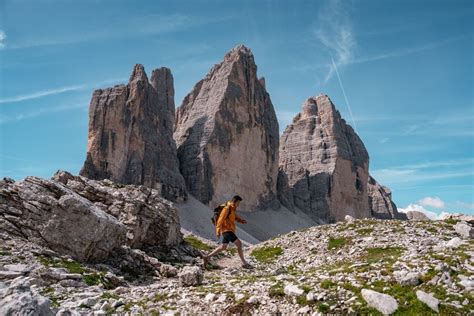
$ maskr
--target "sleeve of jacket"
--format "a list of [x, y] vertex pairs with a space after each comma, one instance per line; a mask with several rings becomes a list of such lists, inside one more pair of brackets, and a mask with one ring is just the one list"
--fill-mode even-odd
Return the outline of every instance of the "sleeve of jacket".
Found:
[[228, 206], [225, 206], [221, 212], [217, 222], [216, 229], [216, 234], [219, 235], [221, 234], [221, 231], [224, 220], [228, 216], [229, 208]]
[[241, 218], [236, 214], [235, 215], [235, 220], [240, 223], [243, 223], [245, 221]]

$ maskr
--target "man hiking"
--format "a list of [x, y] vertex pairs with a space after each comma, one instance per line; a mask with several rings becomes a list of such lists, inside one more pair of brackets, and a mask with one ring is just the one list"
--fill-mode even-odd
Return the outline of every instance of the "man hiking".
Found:
[[219, 239], [222, 234], [222, 244], [210, 253], [203, 256], [204, 268], [206, 268], [208, 262], [211, 257], [227, 249], [229, 242], [233, 242], [237, 247], [239, 256], [242, 262], [242, 267], [249, 269], [253, 268], [245, 259], [243, 254], [242, 243], [235, 234], [236, 229], [235, 222], [236, 221], [240, 222], [238, 223], [246, 224], [246, 220], [243, 219], [236, 215], [236, 210], [239, 204], [242, 199], [240, 196], [236, 195], [229, 201], [225, 205], [222, 209], [217, 220], [216, 225], [216, 235]]

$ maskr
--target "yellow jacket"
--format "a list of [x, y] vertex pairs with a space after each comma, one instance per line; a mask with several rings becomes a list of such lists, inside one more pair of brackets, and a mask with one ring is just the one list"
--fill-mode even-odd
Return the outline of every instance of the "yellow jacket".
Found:
[[245, 221], [236, 215], [236, 208], [234, 204], [230, 201], [229, 200], [224, 208], [223, 208], [217, 221], [216, 228], [216, 235], [221, 235], [222, 233], [230, 231], [235, 233], [236, 230], [235, 221], [237, 221], [240, 223], [244, 223]]

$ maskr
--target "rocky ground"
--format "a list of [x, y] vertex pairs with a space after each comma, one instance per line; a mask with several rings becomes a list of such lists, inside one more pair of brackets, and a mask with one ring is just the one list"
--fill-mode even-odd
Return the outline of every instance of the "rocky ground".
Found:
[[[246, 249], [246, 255], [256, 268], [252, 270], [241, 269], [235, 248], [231, 248], [226, 254], [217, 258], [210, 270], [203, 271], [200, 258], [189, 262], [160, 262], [154, 272], [144, 275], [132, 270], [118, 270], [106, 264], [82, 264], [67, 257], [58, 255], [50, 250], [19, 239], [9, 239], [2, 243], [0, 251], [0, 309], [5, 313], [25, 304], [44, 314], [73, 315], [98, 315], [117, 314], [121, 315], [194, 314], [279, 314], [309, 313], [314, 314], [379, 314], [418, 315], [422, 314], [467, 315], [474, 312], [474, 251], [473, 230], [470, 224], [451, 219], [444, 221], [352, 220], [335, 224], [318, 226], [284, 235]], [[203, 251], [208, 251], [216, 245], [188, 234], [185, 241]]]

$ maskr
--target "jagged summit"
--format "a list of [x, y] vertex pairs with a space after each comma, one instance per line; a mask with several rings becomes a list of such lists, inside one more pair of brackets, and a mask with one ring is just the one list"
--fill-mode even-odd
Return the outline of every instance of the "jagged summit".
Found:
[[139, 80], [148, 81], [148, 78], [145, 72], [144, 66], [141, 64], [135, 64], [135, 65], [132, 71], [131, 75], [129, 79], [129, 82], [131, 82], [135, 80]]
[[181, 171], [186, 181], [189, 192], [202, 202], [208, 204], [220, 203], [237, 193], [243, 196], [243, 208], [250, 210], [266, 206], [276, 199], [276, 186], [278, 151], [278, 123], [269, 94], [257, 76], [257, 68], [251, 51], [242, 45], [234, 48], [226, 54], [223, 61], [212, 68], [203, 80], [199, 81], [186, 97], [176, 113], [176, 124], [174, 136], [177, 145]]
[[332, 102], [327, 95], [320, 95], [306, 100], [300, 113], [295, 116], [292, 123], [285, 130], [280, 140], [280, 150], [278, 187], [280, 201], [287, 207], [291, 209], [298, 208], [306, 212], [315, 219], [324, 221], [343, 220], [345, 215], [349, 215], [359, 218], [370, 217], [368, 202], [367, 188], [369, 156], [362, 141], [348, 124], [344, 121]]
[[169, 69], [161, 68], [154, 70], [150, 83], [142, 64], [135, 64], [128, 84], [94, 91], [90, 106], [88, 145], [86, 160], [80, 174], [89, 178], [98, 180], [107, 178], [120, 183], [131, 184], [142, 184], [159, 190], [164, 198], [174, 201], [186, 199], [186, 193], [184, 181], [179, 171], [178, 160], [176, 154], [176, 147], [172, 137], [175, 112], [173, 78]]

